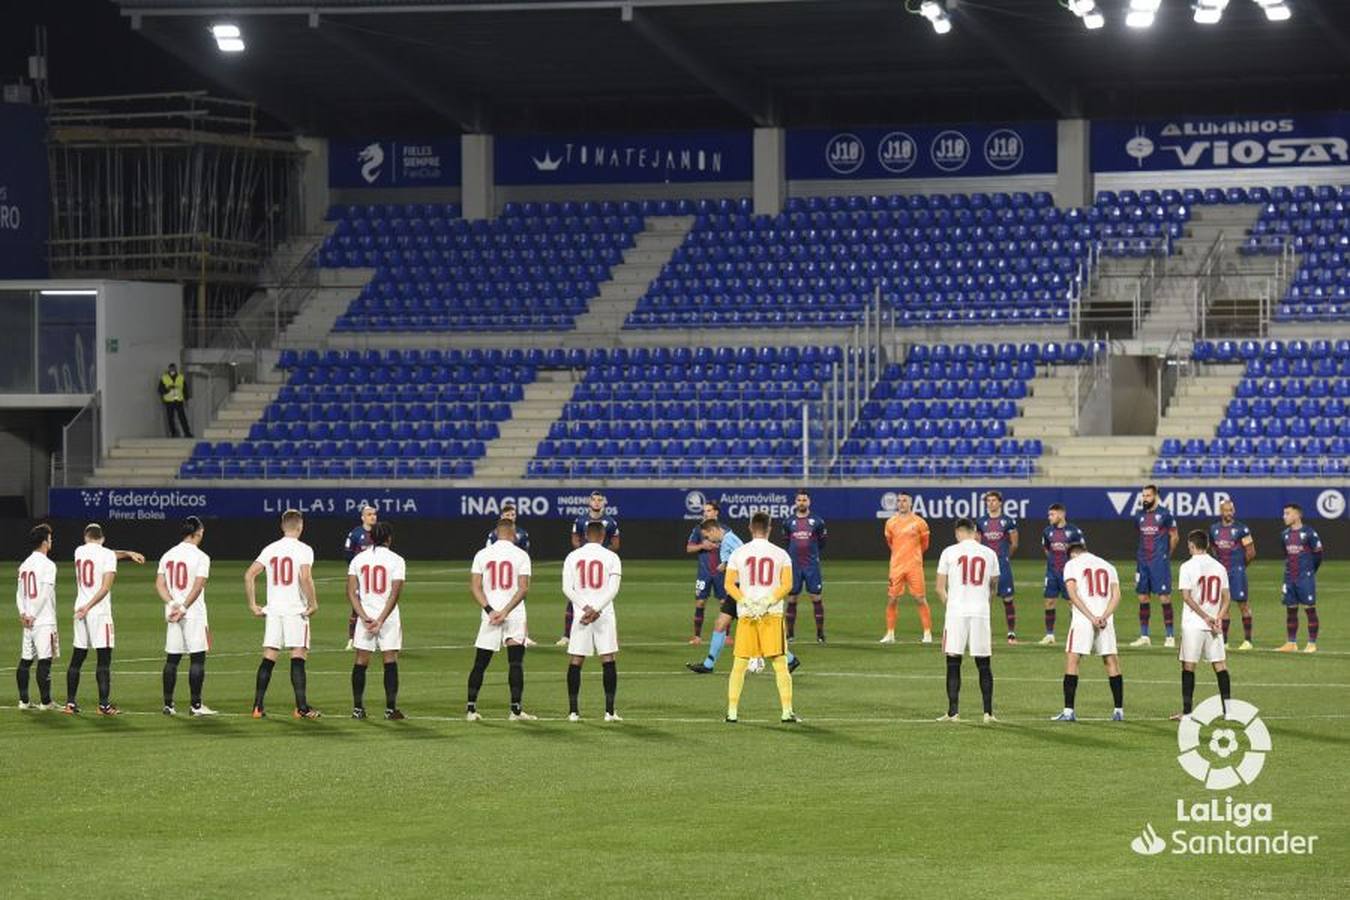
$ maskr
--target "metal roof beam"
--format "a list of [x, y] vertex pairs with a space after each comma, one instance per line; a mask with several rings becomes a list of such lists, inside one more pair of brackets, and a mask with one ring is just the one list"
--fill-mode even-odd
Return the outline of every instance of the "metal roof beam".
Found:
[[676, 64], [761, 127], [777, 124], [771, 92], [752, 79], [734, 74], [700, 53], [679, 36], [645, 11], [628, 6], [622, 9], [622, 18], [639, 34]]

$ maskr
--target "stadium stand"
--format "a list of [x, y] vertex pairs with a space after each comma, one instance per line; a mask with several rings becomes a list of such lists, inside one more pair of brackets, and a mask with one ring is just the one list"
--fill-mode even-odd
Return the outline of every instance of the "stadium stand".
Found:
[[1047, 192], [1033, 194], [952, 194], [792, 198], [778, 216], [752, 216], [748, 213], [699, 213], [693, 229], [628, 318], [626, 327], [633, 329], [748, 326], [778, 328], [847, 325], [859, 320], [879, 289], [884, 303], [899, 311], [898, 324], [1044, 323], [1067, 321], [1069, 300], [1081, 280], [1096, 228], [1087, 222], [1087, 210], [1058, 210]]
[[1272, 188], [1259, 217], [1239, 250], [1242, 255], [1275, 255], [1292, 252], [1301, 256], [1300, 264], [1283, 299], [1274, 312], [1275, 321], [1343, 321], [1350, 310], [1350, 239], [1350, 186], [1335, 187], [1325, 185], [1316, 187]]
[[1200, 363], [1244, 363], [1245, 371], [1212, 439], [1163, 440], [1153, 471], [1158, 477], [1247, 477], [1256, 478], [1345, 477], [1350, 445], [1350, 340], [1240, 341], [1199, 341], [1193, 347], [1193, 359]]
[[498, 436], [500, 423], [511, 417], [511, 403], [519, 399], [545, 355], [526, 356], [525, 352], [434, 350], [374, 351], [284, 351], [279, 365], [290, 373], [286, 384], [243, 442], [198, 442], [179, 473], [184, 478], [234, 479], [471, 478], [474, 460], [483, 457], [486, 442]]
[[590, 352], [584, 376], [526, 468], [530, 478], [589, 477], [635, 478], [694, 477], [780, 478], [801, 472], [801, 404], [819, 401], [842, 356], [839, 347], [643, 348]]
[[1074, 341], [1066, 344], [966, 344], [911, 347], [904, 363], [887, 365], [843, 448], [834, 474], [851, 478], [890, 476], [938, 478], [987, 477], [1030, 478], [1044, 449], [1041, 439], [1014, 439], [1014, 423], [1038, 369], [1088, 362], [1093, 346]]

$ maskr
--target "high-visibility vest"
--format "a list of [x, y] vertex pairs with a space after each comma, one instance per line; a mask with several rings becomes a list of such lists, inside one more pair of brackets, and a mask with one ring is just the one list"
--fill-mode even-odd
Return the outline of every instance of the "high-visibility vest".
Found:
[[185, 398], [185, 382], [183, 374], [171, 375], [167, 372], [162, 375], [161, 381], [163, 388], [162, 398], [165, 403], [183, 402]]

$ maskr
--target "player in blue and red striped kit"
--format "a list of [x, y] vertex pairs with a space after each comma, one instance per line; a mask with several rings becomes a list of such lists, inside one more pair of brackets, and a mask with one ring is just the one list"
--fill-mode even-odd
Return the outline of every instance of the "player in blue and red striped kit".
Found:
[[[1249, 528], [1235, 519], [1235, 506], [1232, 500], [1223, 500], [1219, 506], [1220, 520], [1211, 524], [1208, 531], [1211, 551], [1218, 561], [1227, 568], [1229, 579], [1231, 600], [1239, 605], [1241, 611], [1244, 639], [1237, 649], [1241, 651], [1251, 650], [1253, 621], [1248, 590], [1246, 567], [1256, 556], [1254, 540]], [[1231, 617], [1226, 615], [1222, 620], [1224, 637], [1227, 644]]]
[[826, 641], [824, 626], [825, 614], [823, 603], [823, 578], [821, 569], [820, 550], [826, 544], [827, 532], [824, 520], [810, 511], [811, 499], [807, 490], [800, 490], [796, 493], [794, 514], [783, 521], [783, 540], [793, 564], [793, 583], [787, 599], [785, 622], [788, 642], [795, 640], [795, 625], [798, 599], [804, 587], [811, 597], [816, 627], [817, 642], [823, 645]]
[[1053, 645], [1055, 641], [1056, 603], [1058, 599], [1069, 600], [1063, 577], [1064, 568], [1069, 558], [1069, 546], [1075, 544], [1086, 544], [1086, 540], [1080, 528], [1067, 522], [1065, 507], [1058, 502], [1048, 506], [1047, 517], [1049, 524], [1043, 531], [1042, 542], [1046, 560], [1046, 571], [1044, 587], [1045, 611], [1045, 635], [1039, 643], [1043, 645]]
[[1301, 506], [1291, 503], [1284, 506], [1283, 517], [1286, 528], [1282, 531], [1281, 538], [1286, 558], [1285, 574], [1282, 590], [1282, 601], [1286, 608], [1287, 643], [1278, 648], [1280, 652], [1297, 652], [1298, 610], [1300, 604], [1304, 608], [1307, 620], [1308, 640], [1303, 652], [1316, 653], [1320, 624], [1315, 605], [1315, 575], [1323, 560], [1323, 547], [1320, 537], [1315, 530], [1303, 524]]
[[1016, 644], [1016, 617], [1014, 595], [1015, 589], [1010, 558], [1017, 550], [1019, 543], [1018, 523], [1015, 517], [1003, 514], [1003, 498], [999, 491], [988, 491], [984, 497], [987, 515], [977, 519], [975, 523], [981, 543], [993, 550], [998, 558], [1000, 571], [997, 592], [1004, 605], [1007, 630], [1006, 640], [1010, 644]]
[[1173, 608], [1171, 602], [1171, 582], [1170, 559], [1179, 539], [1176, 522], [1170, 511], [1161, 506], [1157, 486], [1151, 484], [1143, 487], [1140, 498], [1142, 509], [1133, 519], [1139, 536], [1137, 553], [1136, 588], [1139, 604], [1140, 637], [1131, 643], [1132, 648], [1151, 646], [1150, 628], [1151, 596], [1157, 596], [1162, 608], [1165, 630], [1165, 647], [1175, 647]]
[[[362, 507], [360, 524], [351, 530], [345, 540], [343, 551], [349, 563], [358, 554], [372, 543], [372, 531], [377, 521], [378, 513], [374, 506], [367, 505]], [[359, 620], [354, 610], [349, 615], [348, 632], [348, 639], [345, 649], [352, 650], [356, 627]]]
[[693, 622], [693, 634], [688, 643], [695, 646], [702, 643], [701, 635], [705, 618], [706, 599], [711, 595], [720, 605], [725, 599], [723, 572], [719, 571], [719, 545], [705, 537], [702, 532], [701, 523], [708, 520], [720, 521], [720, 504], [714, 500], [705, 500], [702, 507], [702, 519], [694, 524], [686, 544], [686, 553], [696, 554], [698, 564], [695, 586], [695, 610]]

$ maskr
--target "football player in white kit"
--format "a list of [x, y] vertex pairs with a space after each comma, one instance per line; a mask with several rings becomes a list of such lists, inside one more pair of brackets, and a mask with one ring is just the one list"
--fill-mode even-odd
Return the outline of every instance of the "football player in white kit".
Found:
[[1171, 716], [1172, 720], [1184, 720], [1192, 712], [1196, 664], [1203, 660], [1213, 665], [1220, 693], [1223, 711], [1227, 713], [1231, 692], [1231, 680], [1226, 665], [1226, 649], [1222, 631], [1231, 601], [1228, 568], [1209, 553], [1209, 536], [1205, 531], [1195, 530], [1188, 533], [1187, 540], [1190, 557], [1180, 568], [1178, 585], [1183, 597], [1182, 626], [1179, 656], [1182, 666], [1182, 713]]
[[974, 521], [962, 517], [955, 524], [956, 543], [944, 549], [937, 565], [936, 591], [945, 608], [942, 645], [946, 660], [948, 712], [937, 721], [958, 723], [962, 657], [968, 647], [977, 667], [984, 712], [983, 721], [986, 725], [998, 721], [993, 714], [993, 679], [990, 659], [992, 646], [990, 616], [991, 598], [1000, 576], [998, 554], [979, 540]]
[[1062, 577], [1072, 609], [1072, 618], [1066, 648], [1066, 663], [1063, 683], [1064, 707], [1061, 713], [1053, 717], [1053, 721], [1077, 722], [1074, 708], [1080, 658], [1084, 655], [1098, 654], [1102, 657], [1109, 680], [1114, 705], [1112, 721], [1123, 721], [1123, 677], [1120, 669], [1113, 615], [1120, 602], [1120, 588], [1117, 570], [1110, 563], [1087, 551], [1084, 544], [1076, 542], [1068, 545], [1066, 551], [1069, 558], [1065, 565]]
[[466, 715], [468, 722], [481, 720], [476, 705], [484, 674], [495, 653], [505, 646], [508, 658], [508, 677], [511, 721], [528, 721], [538, 718], [523, 711], [522, 702], [524, 678], [523, 667], [526, 613], [524, 603], [531, 576], [530, 556], [515, 544], [516, 529], [513, 521], [502, 519], [497, 522], [497, 541], [477, 552], [471, 565], [470, 592], [482, 611], [479, 631], [475, 642], [476, 658], [468, 680]]
[[[322, 713], [308, 705], [306, 693], [306, 661], [310, 638], [309, 619], [319, 604], [312, 574], [314, 555], [312, 548], [299, 540], [303, 530], [303, 515], [291, 508], [282, 514], [281, 520], [282, 538], [264, 548], [243, 576], [248, 607], [255, 617], [265, 618], [263, 659], [258, 669], [252, 717], [256, 719], [265, 717], [264, 699], [277, 657], [282, 649], [290, 650], [291, 664], [290, 672], [296, 702], [293, 714], [295, 718], [318, 719]], [[267, 604], [265, 609], [256, 604], [255, 577], [266, 573]]]
[[388, 720], [403, 720], [406, 716], [397, 708], [398, 678], [398, 657], [402, 644], [401, 618], [398, 604], [406, 576], [406, 561], [392, 550], [393, 526], [382, 520], [372, 527], [369, 544], [351, 560], [347, 577], [347, 597], [359, 621], [353, 638], [355, 658], [352, 674], [353, 706], [352, 719], [366, 719], [363, 698], [371, 652], [380, 651], [383, 657], [383, 678], [386, 700], [384, 716]]
[[184, 654], [189, 656], [190, 713], [193, 717], [212, 716], [217, 713], [202, 703], [206, 656], [211, 644], [205, 589], [210, 572], [210, 557], [200, 549], [204, 536], [204, 525], [197, 516], [189, 516], [183, 521], [180, 532], [181, 541], [162, 555], [158, 565], [155, 588], [165, 607], [166, 636], [165, 643], [165, 664], [162, 675], [164, 705], [161, 712], [166, 715], [176, 715], [174, 699], [179, 665]]
[[622, 722], [615, 710], [617, 675], [615, 656], [618, 651], [617, 626], [613, 603], [619, 590], [623, 566], [618, 555], [604, 546], [606, 529], [604, 522], [592, 521], [587, 524], [585, 532], [586, 543], [569, 554], [563, 564], [562, 577], [563, 593], [571, 603], [574, 622], [567, 649], [570, 659], [567, 675], [570, 722], [580, 721], [578, 702], [584, 661], [590, 654], [601, 657], [606, 722]]
[[[23, 629], [20, 659], [16, 671], [19, 700], [17, 708], [50, 710], [55, 706], [51, 698], [51, 667], [53, 658], [60, 655], [55, 608], [55, 590], [57, 567], [49, 558], [54, 539], [50, 526], [43, 524], [31, 529], [29, 537], [30, 554], [18, 569], [16, 600], [19, 618]], [[30, 670], [37, 659], [36, 678], [41, 700], [40, 704], [30, 704], [29, 686]]]
[[77, 591], [74, 609], [74, 624], [73, 651], [66, 675], [67, 685], [67, 701], [62, 711], [67, 714], [79, 714], [81, 710], [76, 701], [82, 666], [91, 647], [96, 651], [96, 680], [99, 695], [98, 714], [113, 717], [121, 713], [110, 700], [111, 661], [115, 640], [111, 589], [115, 579], [118, 560], [128, 559], [140, 564], [144, 563], [144, 556], [138, 552], [107, 549], [104, 545], [105, 535], [100, 525], [91, 522], [83, 531], [84, 543], [73, 553]]

